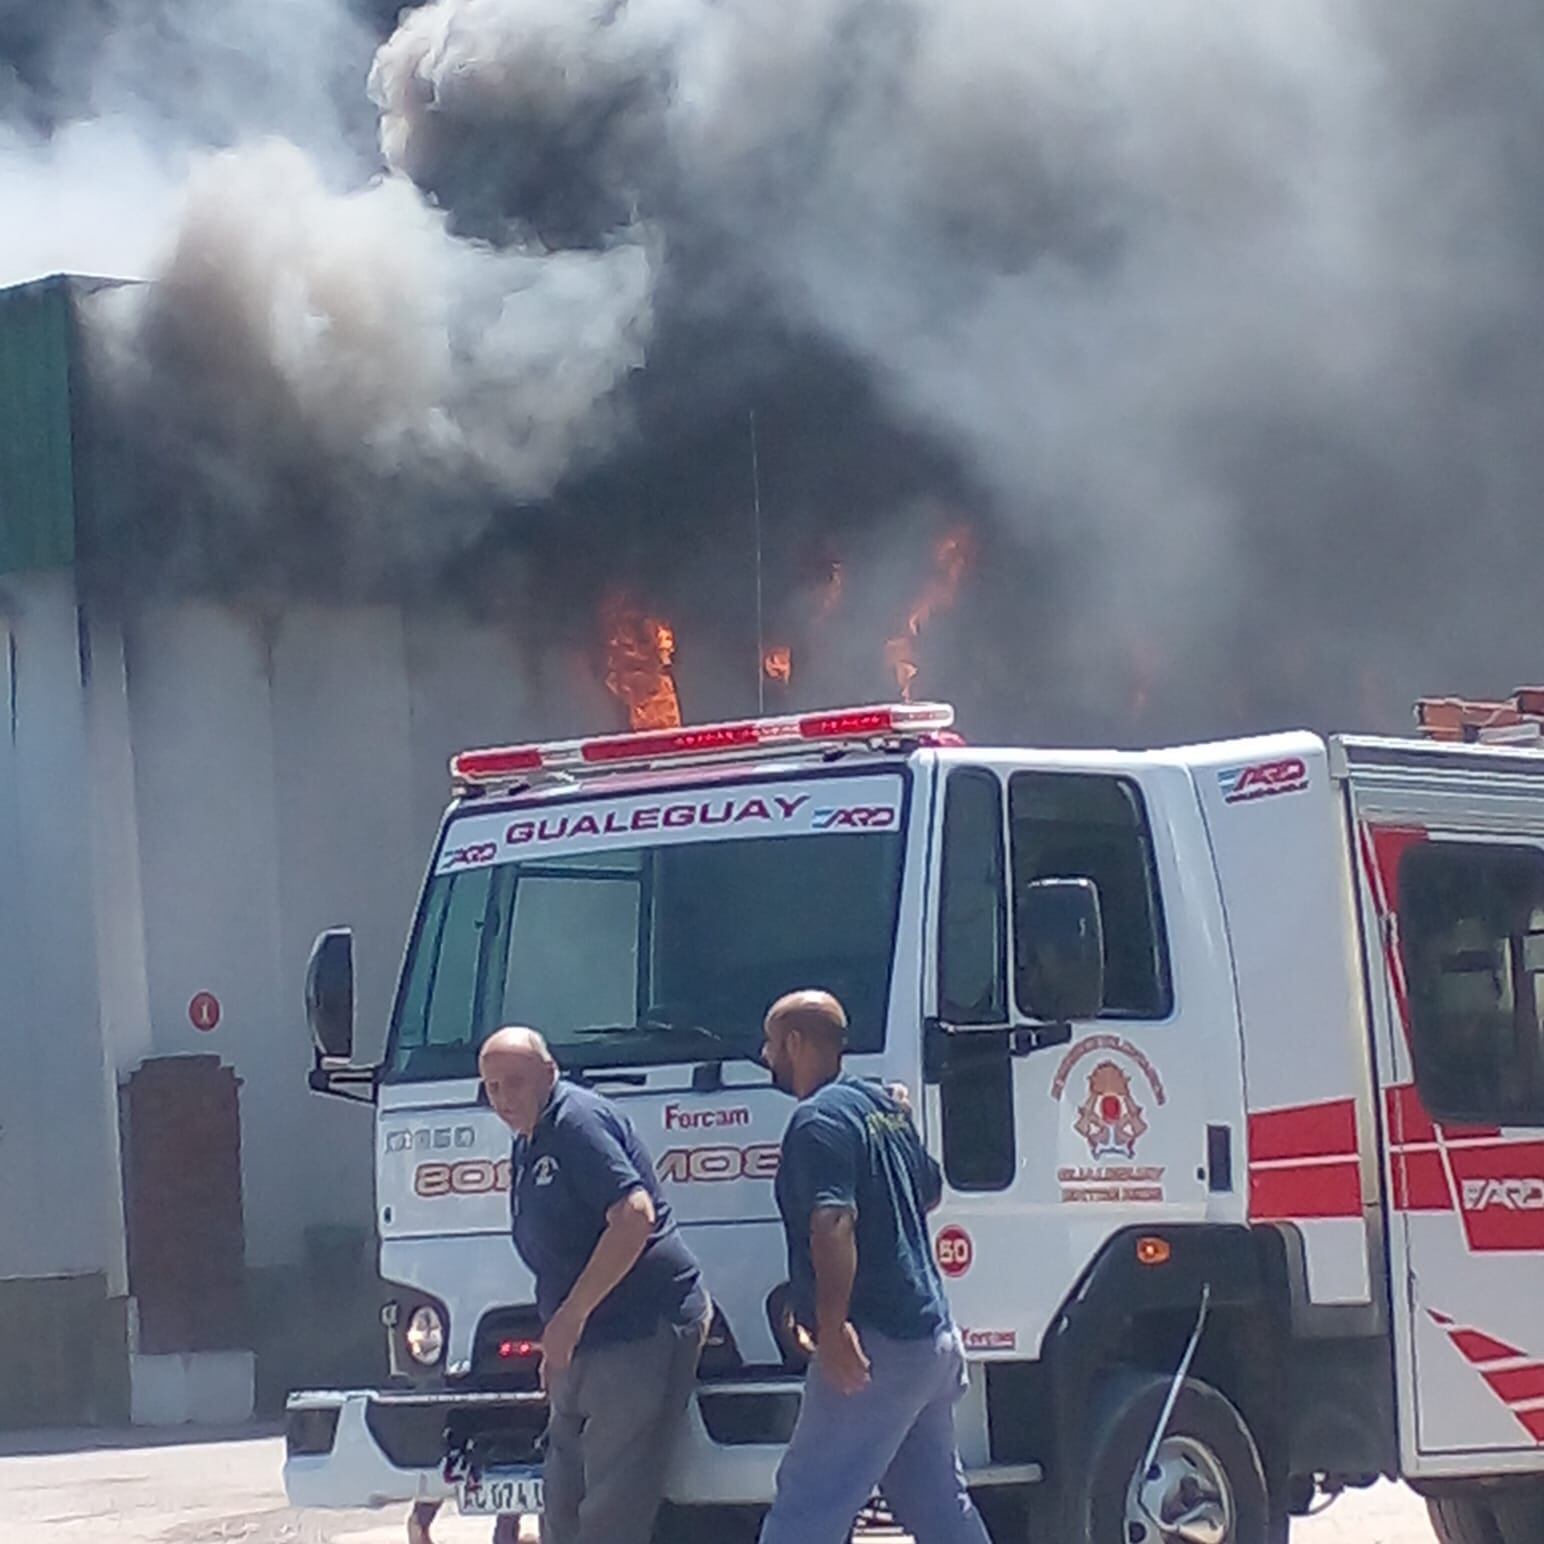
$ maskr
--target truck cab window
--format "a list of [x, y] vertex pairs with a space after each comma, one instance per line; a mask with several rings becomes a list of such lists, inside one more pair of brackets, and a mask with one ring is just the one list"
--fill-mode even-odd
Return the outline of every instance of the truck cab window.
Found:
[[544, 868], [527, 868], [513, 885], [510, 934], [499, 1023], [541, 1025], [545, 1034], [560, 1039], [588, 1025], [633, 1023], [644, 1005], [640, 998], [639, 943], [643, 889], [637, 853], [626, 853], [627, 866], [600, 866], [592, 860], [556, 860]]
[[403, 1054], [413, 1054], [422, 1066], [438, 1067], [444, 1053], [454, 1060], [476, 1006], [482, 969], [490, 942], [490, 917], [497, 928], [492, 868], [450, 875], [429, 897], [420, 917], [398, 1011], [399, 1041]]
[[[851, 1015], [850, 1049], [878, 1051], [884, 1043], [904, 852], [899, 818], [868, 829], [817, 830], [791, 836], [726, 835], [506, 861], [432, 876], [420, 907], [383, 1072], [386, 1082], [475, 1076], [477, 1048], [502, 1023], [540, 1028], [565, 1071], [598, 1067], [686, 1065], [759, 1056], [763, 1015], [774, 998], [795, 987], [820, 986], [838, 993]], [[598, 801], [573, 806], [598, 826], [608, 807]], [[834, 796], [851, 784], [832, 778]]]
[[939, 926], [939, 1017], [946, 1025], [993, 1027], [947, 1031], [939, 1068], [943, 1168], [950, 1187], [967, 1193], [1000, 1190], [1011, 1184], [1016, 1170], [1016, 1130], [1006, 988], [1006, 917], [1004, 809], [1000, 779], [983, 768], [960, 768], [949, 773], [944, 813]]
[[1544, 971], [1544, 853], [1530, 847], [1445, 843], [1423, 843], [1406, 852], [1398, 871], [1400, 943], [1407, 981], [1417, 1084], [1427, 1110], [1437, 1118], [1493, 1124], [1544, 1124], [1544, 1036], [1540, 1012]]
[[[1013, 774], [1009, 784], [1012, 872], [1016, 895], [1036, 879], [1085, 878], [1095, 883], [1101, 903], [1105, 960], [1105, 1016], [1152, 1019], [1167, 1017], [1173, 1007], [1166, 940], [1151, 835], [1141, 794], [1129, 780], [1112, 776], [1037, 771]], [[1021, 968], [1016, 969], [1016, 998], [1026, 1012]], [[1016, 964], [1024, 959], [1026, 939], [1015, 936]]]
[[960, 1024], [1004, 1024], [1007, 1019], [1005, 976], [1006, 937], [1003, 822], [1001, 786], [995, 775], [980, 769], [954, 770], [948, 778], [944, 822], [941, 877], [939, 983], [939, 1014], [945, 1021]]

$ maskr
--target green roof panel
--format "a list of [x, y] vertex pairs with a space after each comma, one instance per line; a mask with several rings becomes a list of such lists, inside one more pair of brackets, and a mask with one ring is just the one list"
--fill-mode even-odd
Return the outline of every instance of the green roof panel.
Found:
[[75, 497], [72, 452], [71, 373], [73, 298], [69, 280], [50, 279], [0, 292], [0, 574], [71, 566], [76, 556]]

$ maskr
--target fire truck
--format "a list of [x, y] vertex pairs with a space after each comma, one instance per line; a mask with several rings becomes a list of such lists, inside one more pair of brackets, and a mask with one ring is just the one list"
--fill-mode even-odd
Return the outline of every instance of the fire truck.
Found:
[[787, 989], [823, 986], [847, 1005], [851, 1074], [903, 1084], [947, 1186], [932, 1238], [972, 1370], [956, 1424], [966, 1470], [996, 1539], [1264, 1544], [1343, 1489], [1397, 1477], [1422, 1492], [1446, 1544], [1536, 1544], [1544, 1531], [1544, 754], [1532, 745], [1283, 733], [1185, 748], [1120, 752], [973, 748], [958, 737], [947, 705], [899, 704], [461, 753], [408, 945], [381, 1064], [353, 1063], [353, 956], [346, 929], [319, 938], [306, 982], [317, 1091], [375, 1102], [377, 1217], [393, 1380], [386, 1388], [295, 1393], [287, 1411], [286, 1489], [297, 1506], [350, 1506], [446, 1496], [470, 1513], [537, 1511], [544, 1409], [532, 1285], [509, 1239], [509, 1137], [480, 1096], [476, 1050], [493, 1028], [515, 1022], [543, 1030], [565, 1075], [613, 1097], [640, 1131], [718, 1306], [658, 1528], [666, 1542], [752, 1540], [798, 1409], [805, 1357], [787, 1322], [785, 1252], [771, 1185], [789, 1105], [758, 1061], [764, 1010]]

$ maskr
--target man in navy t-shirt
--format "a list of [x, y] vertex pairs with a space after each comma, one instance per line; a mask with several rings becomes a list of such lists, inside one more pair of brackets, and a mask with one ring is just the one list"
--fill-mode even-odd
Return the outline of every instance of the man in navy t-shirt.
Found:
[[644, 1544], [650, 1538], [673, 1443], [690, 1397], [710, 1312], [697, 1264], [683, 1241], [632, 1122], [603, 1095], [561, 1081], [542, 1037], [529, 1029], [505, 1028], [484, 1042], [478, 1063], [491, 1106], [515, 1133], [510, 1194], [514, 1245], [535, 1278], [537, 1307], [543, 1325], [541, 1370], [551, 1409], [544, 1473], [543, 1544]]
[[762, 1544], [841, 1544], [876, 1485], [917, 1544], [989, 1544], [989, 1536], [968, 1495], [954, 1437], [954, 1407], [967, 1387], [964, 1357], [930, 1247], [926, 1216], [942, 1197], [939, 1166], [923, 1147], [908, 1112], [886, 1091], [841, 1073], [847, 1020], [839, 1002], [826, 992], [802, 991], [780, 998], [767, 1015], [763, 1056], [778, 1086], [801, 1100], [784, 1135], [775, 1192], [787, 1239], [793, 1314], [815, 1347], [796, 1428], [778, 1472], [776, 1497], [761, 1534]]

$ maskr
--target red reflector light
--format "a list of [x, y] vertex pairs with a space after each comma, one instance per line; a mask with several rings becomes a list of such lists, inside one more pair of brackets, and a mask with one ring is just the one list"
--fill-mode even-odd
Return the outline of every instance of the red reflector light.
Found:
[[812, 741], [860, 738], [878, 734], [935, 732], [947, 729], [953, 722], [953, 709], [945, 704], [921, 703], [876, 706], [802, 715], [798, 721], [800, 738]]
[[533, 1357], [539, 1349], [539, 1343], [531, 1340], [518, 1340], [506, 1339], [499, 1342], [497, 1353], [501, 1360], [524, 1360]]
[[467, 781], [489, 780], [542, 769], [543, 755], [540, 747], [507, 747], [463, 751], [452, 757], [451, 772], [454, 778]]
[[761, 724], [751, 722], [716, 725], [668, 731], [615, 736], [582, 742], [581, 759], [589, 765], [754, 747], [762, 742]]

